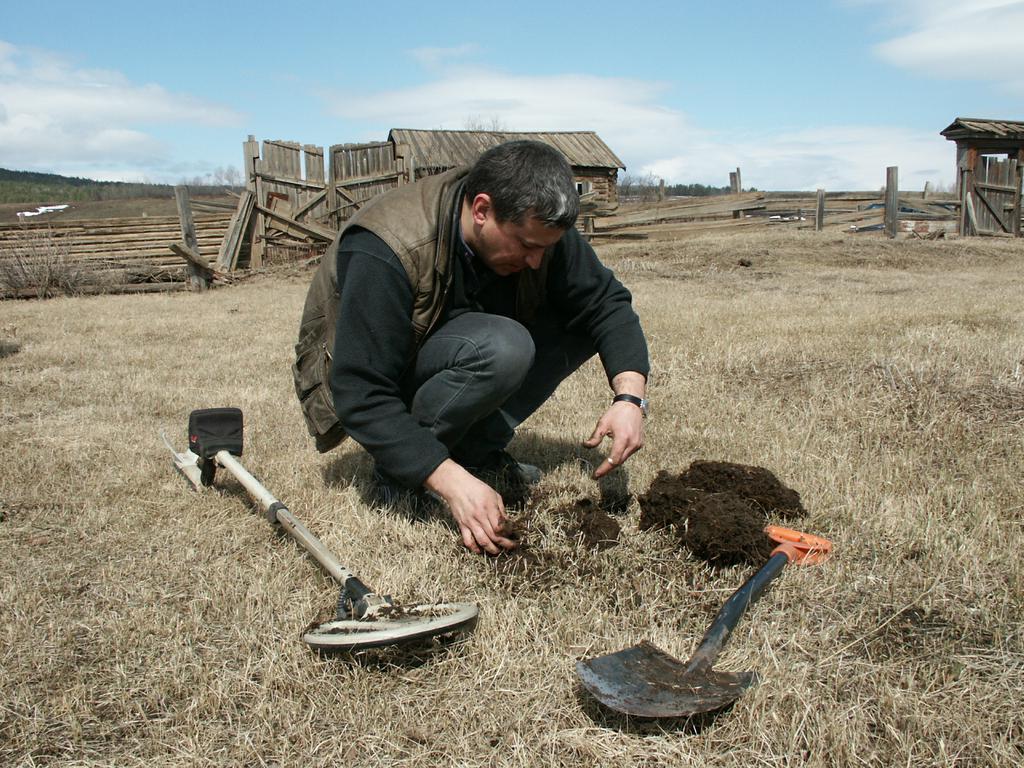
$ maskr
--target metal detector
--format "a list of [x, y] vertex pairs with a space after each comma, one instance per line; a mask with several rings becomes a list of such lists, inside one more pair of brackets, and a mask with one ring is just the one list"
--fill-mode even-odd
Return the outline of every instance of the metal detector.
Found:
[[178, 453], [164, 435], [164, 442], [172, 453], [175, 466], [197, 491], [213, 485], [217, 468], [223, 467], [239, 482], [262, 509], [270, 523], [282, 526], [341, 586], [335, 618], [308, 628], [302, 635], [303, 641], [317, 651], [351, 651], [399, 644], [467, 631], [475, 625], [478, 615], [477, 605], [470, 603], [423, 604], [410, 607], [395, 605], [390, 596], [376, 593], [342, 565], [315, 535], [311, 532], [237, 460], [242, 454], [243, 419], [241, 410], [236, 408], [211, 408], [192, 411], [188, 419], [189, 451]]

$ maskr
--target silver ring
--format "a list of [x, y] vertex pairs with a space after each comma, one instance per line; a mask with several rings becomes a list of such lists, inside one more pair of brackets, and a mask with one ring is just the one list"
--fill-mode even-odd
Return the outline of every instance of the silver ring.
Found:
[[609, 457], [607, 460], [608, 463], [614, 466], [616, 463], [613, 459]]

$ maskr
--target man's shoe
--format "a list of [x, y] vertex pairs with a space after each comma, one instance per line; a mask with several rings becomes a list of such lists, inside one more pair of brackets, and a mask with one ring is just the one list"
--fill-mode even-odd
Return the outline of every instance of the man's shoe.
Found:
[[497, 450], [488, 455], [485, 461], [477, 465], [466, 466], [467, 471], [496, 488], [500, 492], [503, 488], [520, 494], [528, 490], [532, 486], [538, 484], [544, 475], [538, 467], [515, 460], [510, 454], [503, 450]]
[[393, 507], [404, 501], [408, 502], [414, 513], [420, 513], [425, 511], [433, 504], [441, 501], [435, 494], [424, 489], [410, 489], [395, 481], [375, 467], [373, 473], [373, 497], [376, 504], [385, 507]]

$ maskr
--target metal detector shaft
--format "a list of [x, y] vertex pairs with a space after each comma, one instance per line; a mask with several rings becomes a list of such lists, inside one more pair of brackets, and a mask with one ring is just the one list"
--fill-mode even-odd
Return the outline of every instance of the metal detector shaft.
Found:
[[345, 568], [325, 545], [288, 510], [286, 506], [270, 493], [235, 457], [225, 450], [221, 450], [215, 456], [217, 463], [231, 473], [242, 485], [263, 510], [271, 523], [278, 523], [341, 585], [356, 599], [372, 592], [353, 573]]

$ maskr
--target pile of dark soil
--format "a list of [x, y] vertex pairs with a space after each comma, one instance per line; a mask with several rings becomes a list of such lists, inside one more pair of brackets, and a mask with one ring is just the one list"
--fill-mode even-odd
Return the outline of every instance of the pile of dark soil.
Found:
[[768, 513], [789, 519], [806, 514], [797, 492], [785, 486], [767, 469], [723, 462], [696, 461], [684, 472], [675, 476], [664, 470], [659, 473], [646, 493], [638, 498], [641, 509], [639, 527], [644, 530], [664, 528], [674, 531], [680, 545], [711, 564], [725, 566], [743, 563], [763, 563], [775, 546], [764, 532]]
[[705, 461], [694, 461], [679, 478], [689, 487], [713, 493], [731, 492], [748, 503], [757, 507], [766, 515], [773, 515], [786, 520], [803, 516], [807, 513], [801, 502], [799, 493], [781, 483], [773, 473], [765, 468], [725, 462]]

